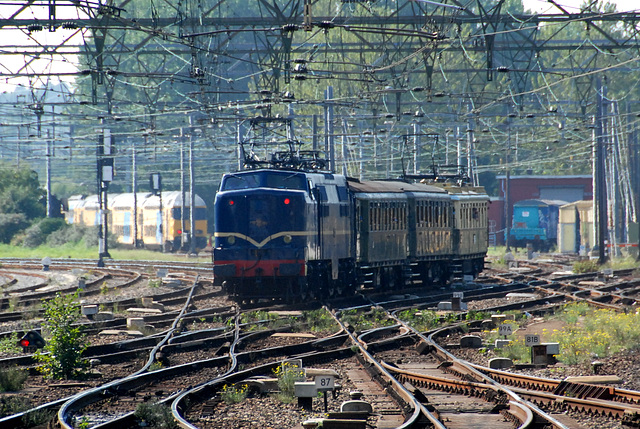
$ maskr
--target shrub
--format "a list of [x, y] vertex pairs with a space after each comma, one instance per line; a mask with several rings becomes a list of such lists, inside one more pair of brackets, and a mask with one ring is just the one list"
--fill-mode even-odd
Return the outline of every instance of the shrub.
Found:
[[26, 229], [22, 242], [22, 246], [30, 248], [34, 248], [42, 245], [45, 241], [46, 237], [43, 233], [40, 227], [36, 224]]
[[495, 349], [496, 355], [508, 358], [518, 363], [531, 363], [531, 348], [525, 345], [524, 339], [520, 339], [518, 340], [513, 340], [507, 345], [501, 349]]
[[84, 240], [88, 248], [97, 245], [97, 227], [93, 227], [81, 225], [73, 224], [61, 228], [51, 233], [47, 238], [47, 244], [53, 247], [57, 247], [69, 243], [78, 243]]
[[247, 396], [248, 392], [248, 385], [244, 384], [238, 385], [234, 384], [230, 386], [225, 384], [221, 392], [221, 397], [223, 401], [227, 404], [233, 404], [241, 402], [245, 400]]
[[278, 379], [278, 385], [280, 392], [281, 399], [293, 399], [295, 392], [295, 382], [298, 381], [304, 380], [304, 370], [294, 363], [288, 362], [284, 362], [273, 370], [274, 374]]
[[50, 333], [43, 351], [49, 353], [36, 352], [33, 357], [43, 365], [38, 368], [46, 378], [59, 379], [66, 379], [80, 377], [88, 364], [81, 356], [87, 346], [85, 342], [85, 336], [82, 332], [82, 326], [76, 323], [81, 316], [80, 307], [75, 301], [78, 296], [77, 292], [72, 295], [63, 296], [58, 293], [55, 298], [43, 303], [44, 313], [43, 331]]
[[[0, 417], [9, 416], [30, 410], [34, 407], [29, 400], [23, 397], [17, 395], [1, 396], [0, 399]], [[22, 425], [19, 427], [31, 428], [37, 426], [44, 425], [51, 420], [55, 413], [53, 410], [38, 410], [29, 412], [22, 416]]]
[[25, 398], [17, 396], [4, 396], [0, 398], [0, 417], [16, 414], [27, 410], [31, 408], [31, 404], [29, 400]]
[[[18, 344], [19, 338], [17, 333], [14, 332], [9, 335], [5, 337], [0, 338], [0, 352], [7, 353], [21, 353], [22, 351], [21, 347]], [[18, 301], [14, 299], [10, 299], [10, 306], [9, 304], [10, 311], [14, 311], [16, 306], [14, 302]], [[13, 310], [10, 308], [13, 307]]]
[[64, 219], [58, 218], [44, 218], [37, 223], [26, 229], [22, 243], [22, 245], [26, 247], [33, 248], [37, 247], [48, 241], [48, 237], [53, 233], [57, 231], [63, 231], [62, 235], [68, 227]]
[[[70, 243], [74, 244], [83, 242], [87, 248], [92, 248], [98, 246], [98, 236], [99, 226], [90, 226], [75, 224], [64, 226], [52, 232], [46, 239], [47, 244], [53, 247], [58, 247]], [[110, 231], [108, 234], [108, 243], [110, 248], [116, 248], [118, 244], [115, 236]]]
[[407, 322], [415, 329], [419, 331], [428, 331], [438, 326], [440, 322], [440, 319], [437, 313], [433, 311], [427, 310], [410, 309], [401, 311], [398, 315], [399, 319]]
[[619, 352], [623, 350], [634, 350], [640, 347], [640, 332], [636, 329], [640, 321], [640, 315], [636, 313], [624, 314], [602, 309], [593, 309], [583, 305], [572, 304], [565, 306], [563, 316], [568, 324], [561, 330], [554, 333], [552, 339], [560, 343], [561, 351], [558, 358], [564, 363], [570, 365], [588, 363], [594, 358], [602, 358]]
[[28, 376], [28, 372], [15, 368], [4, 368], [0, 370], [0, 391], [5, 392], [12, 392], [16, 391], [21, 390]]
[[597, 261], [593, 260], [586, 260], [582, 261], [578, 261], [573, 264], [573, 271], [578, 274], [583, 273], [598, 272], [599, 268]]
[[318, 332], [332, 330], [336, 330], [338, 326], [333, 318], [325, 308], [321, 308], [315, 310], [307, 311], [303, 312], [303, 318], [307, 323], [310, 330], [314, 332]]
[[65, 220], [61, 218], [44, 218], [37, 224], [44, 235], [47, 236], [56, 231], [61, 229], [65, 229], [68, 226]]
[[172, 416], [171, 409], [167, 406], [160, 403], [153, 403], [146, 402], [138, 404], [134, 413], [134, 416], [146, 426], [161, 429], [173, 429], [179, 427]]
[[28, 226], [28, 222], [26, 217], [23, 213], [14, 214], [10, 214], [0, 213], [0, 242], [5, 243], [10, 243], [14, 235]]

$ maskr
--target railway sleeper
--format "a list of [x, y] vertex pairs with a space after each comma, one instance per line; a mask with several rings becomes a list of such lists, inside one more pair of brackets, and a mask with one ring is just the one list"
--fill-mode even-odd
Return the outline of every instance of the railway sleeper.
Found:
[[588, 398], [593, 399], [614, 400], [615, 394], [615, 389], [611, 387], [588, 384], [574, 383], [564, 380], [563, 380], [557, 386], [553, 393], [560, 396], [569, 396], [584, 399]]

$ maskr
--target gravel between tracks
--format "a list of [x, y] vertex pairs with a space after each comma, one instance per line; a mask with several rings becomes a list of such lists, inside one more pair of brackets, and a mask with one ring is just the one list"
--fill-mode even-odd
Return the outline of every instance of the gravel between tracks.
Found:
[[[265, 428], [289, 428], [300, 427], [301, 422], [309, 418], [323, 416], [323, 412], [307, 413], [298, 408], [296, 403], [284, 404], [272, 395], [250, 397], [237, 405], [227, 405], [219, 401], [208, 416], [202, 412], [197, 418], [200, 422], [198, 426], [207, 429]], [[121, 365], [100, 365], [95, 368], [103, 376], [81, 382], [65, 381], [55, 384], [44, 380], [39, 376], [30, 376], [24, 389], [20, 394], [28, 397], [35, 403], [47, 402], [104, 383], [109, 380], [126, 376], [138, 369], [144, 361], [140, 360]], [[598, 359], [603, 363], [600, 374], [616, 375], [624, 381], [618, 387], [633, 390], [640, 390], [640, 354], [630, 351], [607, 358]], [[572, 375], [592, 375], [592, 368], [557, 364], [543, 369], [525, 371], [530, 374], [549, 378], [562, 379]], [[343, 387], [338, 398], [329, 400], [330, 410], [334, 411], [338, 409], [341, 402], [348, 399], [348, 393], [353, 387], [345, 373], [358, 362], [350, 360], [343, 360], [322, 366], [335, 369], [342, 377], [340, 381]], [[170, 289], [163, 287], [151, 287], [144, 282], [133, 287], [118, 289], [117, 299], [156, 295]], [[620, 429], [623, 425], [618, 421], [595, 416], [586, 417], [581, 415], [577, 416], [585, 428]], [[456, 351], [457, 356], [486, 366], [491, 357], [490, 353], [468, 349]], [[109, 343], [129, 338], [127, 336], [105, 337], [96, 336], [90, 343], [95, 344]], [[24, 323], [12, 323], [0, 326], [0, 330], [5, 332], [26, 327]], [[68, 275], [53, 274], [57, 282], [64, 283], [71, 281]], [[324, 406], [321, 399], [314, 399], [314, 410], [323, 410]], [[493, 304], [484, 301], [477, 309]], [[0, 394], [0, 400], [14, 394]], [[199, 308], [207, 307], [207, 303], [198, 303]], [[116, 299], [115, 296], [107, 296], [105, 301]], [[375, 421], [371, 421], [371, 427], [375, 427]], [[9, 355], [0, 353], [1, 358]], [[115, 315], [120, 318], [126, 315]], [[453, 338], [448, 342], [456, 342]]]

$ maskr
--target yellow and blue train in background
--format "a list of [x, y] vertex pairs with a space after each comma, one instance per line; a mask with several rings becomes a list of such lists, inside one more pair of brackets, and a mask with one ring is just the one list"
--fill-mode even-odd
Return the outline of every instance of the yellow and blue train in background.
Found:
[[[190, 213], [190, 194], [186, 192], [183, 204], [182, 193], [178, 191], [169, 191], [156, 195], [152, 193], [135, 193], [136, 212], [134, 215], [134, 193], [109, 194], [107, 201], [109, 231], [113, 234], [120, 245], [134, 247], [137, 241], [139, 247], [170, 252], [188, 248], [191, 234]], [[68, 223], [92, 226], [100, 224], [100, 209], [97, 195], [77, 195], [69, 198], [65, 218]], [[196, 249], [200, 250], [206, 247], [208, 242], [206, 207], [205, 201], [195, 194], [195, 231]], [[137, 237], [134, 237], [134, 219], [137, 219]]]

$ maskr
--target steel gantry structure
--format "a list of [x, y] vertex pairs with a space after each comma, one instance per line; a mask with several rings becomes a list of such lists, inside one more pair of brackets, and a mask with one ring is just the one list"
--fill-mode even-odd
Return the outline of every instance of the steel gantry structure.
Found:
[[[74, 144], [95, 148], [96, 141], [91, 130], [98, 122], [109, 127], [112, 136], [136, 139], [145, 151], [152, 145], [153, 161], [162, 157], [162, 147], [169, 147], [186, 120], [197, 122], [212, 151], [234, 156], [227, 148], [241, 138], [243, 120], [252, 117], [294, 116], [298, 135], [316, 146], [323, 140], [328, 150], [337, 138], [343, 150], [336, 154], [336, 162], [352, 175], [372, 174], [384, 162], [386, 176], [408, 171], [417, 172], [436, 160], [455, 158], [457, 164], [464, 163], [472, 177], [493, 170], [504, 169], [512, 140], [521, 139], [519, 151], [529, 153], [537, 169], [557, 162], [560, 148], [572, 160], [557, 167], [589, 172], [595, 151], [583, 149], [601, 143], [605, 149], [621, 140], [637, 154], [637, 105], [629, 101], [639, 96], [639, 11], [619, 11], [594, 3], [576, 12], [550, 0], [550, 13], [529, 13], [517, 2], [478, 0], [256, 0], [249, 2], [237, 0], [34, 0], [1, 2], [0, 30], [4, 32], [0, 80], [7, 85], [20, 86], [29, 96], [27, 112], [35, 115], [39, 125], [64, 121], [60, 129], [73, 130]], [[22, 124], [3, 128], [4, 142], [22, 134], [23, 120], [8, 120], [3, 125]], [[602, 81], [612, 99], [624, 104], [627, 108], [603, 111]], [[5, 117], [23, 117], [26, 110], [6, 108]], [[630, 172], [630, 181], [637, 196], [638, 173]], [[509, 162], [511, 168], [530, 168], [530, 164]], [[228, 168], [229, 160], [216, 160], [218, 169]], [[52, 103], [63, 103], [54, 119]], [[54, 85], [58, 79], [71, 79], [72, 84]], [[628, 212], [636, 213], [635, 202], [629, 202]]]

